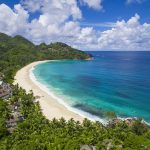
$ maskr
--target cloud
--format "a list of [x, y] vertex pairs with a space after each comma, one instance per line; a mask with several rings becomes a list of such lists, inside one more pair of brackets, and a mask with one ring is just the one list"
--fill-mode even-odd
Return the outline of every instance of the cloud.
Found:
[[105, 27], [109, 28], [114, 27], [115, 24], [112, 22], [106, 22], [96, 23], [82, 22], [81, 23], [82, 26], [86, 26], [99, 27]]
[[[64, 41], [63, 37], [64, 38], [66, 38], [66, 36], [73, 36], [72, 34], [74, 29], [76, 32], [78, 28], [79, 31], [80, 27], [79, 28], [77, 24], [77, 20], [79, 20], [82, 18], [82, 14], [81, 11], [77, 5], [77, 1], [75, 0], [62, 0], [64, 1], [56, 0], [45, 0], [40, 3], [40, 1], [37, 1], [39, 10], [37, 8], [36, 11], [40, 11], [41, 13], [39, 17], [31, 21], [30, 26], [30, 38], [36, 43], [40, 43], [38, 42], [43, 41], [47, 43], [55, 41]], [[27, 3], [29, 6], [25, 5], [25, 8], [30, 11], [35, 11], [35, 9], [32, 9], [32, 5], [30, 6], [30, 3]], [[26, 2], [26, 1], [27, 0], [23, 1]]]
[[46, 20], [48, 17], [50, 22], [59, 21], [61, 22], [66, 20], [70, 17], [72, 17], [75, 21], [76, 19], [80, 19], [82, 18], [82, 14], [78, 6], [77, 5], [77, 1], [75, 0], [31, 0], [22, 0], [21, 3], [24, 8], [30, 12], [34, 12], [38, 11], [42, 14], [41, 17], [42, 19]]
[[145, 1], [147, 0], [127, 0], [127, 2], [126, 0], [127, 4], [135, 3], [139, 3], [139, 4], [144, 2]]
[[30, 12], [34, 12], [39, 11], [41, 10], [43, 3], [42, 4], [43, 0], [21, 0], [21, 2], [20, 2], [22, 6]]
[[102, 5], [102, 0], [80, 0], [81, 4], [83, 4], [87, 5], [91, 8], [98, 9], [96, 10], [101, 10], [103, 8]]
[[[64, 0], [60, 2], [60, 0], [46, 0], [41, 4], [39, 0], [39, 4], [35, 4], [35, 9], [30, 3], [26, 4], [25, 1], [20, 4], [14, 5], [13, 9], [4, 4], [0, 4], [0, 32], [2, 32], [11, 35], [15, 35], [19, 34], [24, 36], [29, 39], [36, 44], [43, 42], [50, 43], [59, 41], [64, 42], [77, 48], [85, 50], [113, 50], [111, 49], [118, 50], [150, 50], [150, 24], [146, 23], [142, 24], [140, 22], [140, 17], [137, 13], [127, 21], [123, 20], [121, 21], [117, 21], [113, 23], [108, 23], [96, 24], [101, 26], [104, 25], [110, 27], [106, 30], [102, 31], [94, 29], [94, 25], [88, 24], [84, 25], [80, 24], [82, 17], [82, 12], [78, 5], [76, 0]], [[31, 19], [30, 16], [30, 12], [34, 12], [39, 10], [40, 14], [39, 17]]]
[[131, 18], [126, 22], [124, 20], [116, 22], [115, 27], [114, 26], [111, 30], [107, 30], [103, 32], [102, 32], [98, 40], [99, 46], [99, 47], [104, 49], [107, 48], [111, 49], [130, 50], [144, 50], [142, 49], [149, 50], [150, 48], [150, 24], [145, 23], [141, 25], [139, 21], [140, 17], [138, 14], [135, 14], [135, 16]]
[[2, 32], [6, 33], [10, 35], [13, 35], [17, 33], [18, 34], [25, 34], [26, 31], [27, 33], [28, 27], [28, 20], [29, 16], [28, 12], [24, 10], [22, 6], [19, 4], [14, 6], [14, 10], [13, 10], [6, 5], [5, 4], [1, 4], [0, 7], [0, 32]]

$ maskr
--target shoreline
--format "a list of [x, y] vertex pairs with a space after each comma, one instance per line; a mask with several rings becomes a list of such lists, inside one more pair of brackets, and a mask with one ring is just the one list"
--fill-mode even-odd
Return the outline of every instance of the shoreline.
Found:
[[26, 92], [30, 92], [28, 91], [32, 90], [34, 95], [40, 97], [36, 100], [40, 102], [39, 103], [41, 108], [41, 110], [43, 114], [47, 119], [51, 120], [54, 118], [59, 119], [63, 117], [64, 118], [67, 120], [71, 119], [72, 117], [75, 121], [79, 121], [81, 122], [83, 121], [85, 117], [74, 112], [68, 109], [56, 99], [45, 91], [42, 86], [40, 88], [41, 84], [39, 85], [37, 81], [33, 81], [33, 75], [31, 78], [31, 72], [36, 65], [43, 63], [49, 62], [52, 60], [46, 60], [44, 61], [40, 61], [34, 62], [30, 64], [27, 65], [21, 69], [17, 72], [14, 78], [15, 79], [13, 84], [17, 84], [22, 88], [26, 90]]
[[[71, 119], [72, 117], [75, 121], [79, 121], [81, 122], [86, 118], [92, 121], [98, 121], [105, 125], [106, 124], [109, 122], [103, 118], [100, 118], [87, 112], [81, 110], [70, 106], [61, 99], [57, 97], [57, 95], [52, 92], [44, 85], [39, 82], [34, 75], [33, 72], [32, 72], [35, 66], [44, 63], [54, 61], [60, 61], [58, 60], [46, 60], [44, 61], [37, 61], [29, 64], [24, 67], [17, 72], [14, 78], [15, 79], [13, 84], [18, 84], [21, 88], [25, 89], [27, 93], [31, 90], [32, 90], [35, 97], [38, 97], [37, 100], [39, 103], [43, 114], [47, 119], [51, 120], [54, 118], [59, 119], [63, 117], [64, 118], [67, 120]], [[117, 117], [116, 119], [120, 120], [124, 120], [136, 118], [137, 117], [129, 117], [125, 118]], [[143, 120], [145, 123], [149, 125], [149, 123], [144, 120]]]
[[[92, 121], [98, 121], [104, 124], [108, 123], [107, 122], [105, 119], [101, 119], [100, 117], [93, 115], [80, 109], [78, 109], [74, 107], [69, 106], [65, 101], [65, 100], [57, 96], [57, 94], [53, 92], [54, 91], [49, 88], [47, 88], [47, 86], [39, 82], [36, 78], [33, 72], [34, 68], [33, 66], [29, 71], [29, 74], [30, 78], [34, 83], [36, 85], [43, 91], [46, 92], [46, 93], [60, 104], [64, 106], [65, 108], [66, 109], [80, 116], [81, 117], [86, 118]], [[59, 60], [51, 60], [49, 61], [46, 62], [59, 61], [61, 60]]]

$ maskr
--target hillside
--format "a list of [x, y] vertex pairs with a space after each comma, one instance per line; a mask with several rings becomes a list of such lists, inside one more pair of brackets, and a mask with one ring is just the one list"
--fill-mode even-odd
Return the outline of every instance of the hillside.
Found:
[[23, 37], [18, 35], [14, 37], [11, 37], [5, 34], [1, 33], [0, 34], [0, 72], [2, 72], [5, 76], [5, 80], [11, 83], [15, 74], [17, 70], [26, 65], [34, 61], [44, 60], [51, 59], [87, 59], [91, 56], [84, 52], [73, 48], [63, 43], [54, 43], [47, 45], [45, 44], [35, 45], [31, 42]]

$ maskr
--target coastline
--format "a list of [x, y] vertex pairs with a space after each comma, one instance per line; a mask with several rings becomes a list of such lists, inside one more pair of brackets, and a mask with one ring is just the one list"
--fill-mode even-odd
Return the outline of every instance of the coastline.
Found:
[[[18, 84], [21, 88], [25, 89], [27, 93], [31, 90], [32, 90], [35, 97], [38, 97], [37, 100], [39, 103], [43, 114], [47, 119], [51, 120], [54, 118], [59, 119], [63, 117], [64, 118], [67, 120], [71, 119], [72, 117], [75, 121], [79, 121], [81, 122], [85, 119], [83, 118], [87, 118], [92, 121], [98, 121], [105, 125], [106, 124], [108, 123], [108, 120], [103, 119], [105, 118], [100, 118], [94, 115], [91, 115], [91, 114], [70, 106], [61, 99], [57, 97], [57, 95], [52, 93], [47, 87], [39, 82], [35, 77], [32, 71], [36, 65], [44, 63], [54, 61], [58, 61], [56, 60], [47, 60], [43, 61], [37, 61], [27, 65], [21, 69], [17, 72], [14, 78], [15, 79], [13, 84]], [[130, 117], [124, 118], [118, 117], [115, 119], [119, 120], [123, 120], [134, 119], [137, 117]], [[149, 123], [148, 123], [143, 120], [145, 123], [149, 125]]]
[[34, 81], [33, 76], [31, 78], [31, 72], [34, 67], [35, 66], [39, 64], [51, 61], [52, 60], [46, 60], [44, 61], [40, 61], [34, 62], [24, 67], [17, 72], [14, 79], [15, 79], [14, 83], [12, 84], [17, 84], [22, 88], [26, 90], [26, 92], [30, 92], [28, 91], [32, 90], [34, 95], [40, 97], [36, 100], [39, 101], [40, 106], [43, 114], [47, 119], [51, 120], [54, 118], [59, 119], [62, 117], [68, 120], [72, 118], [76, 121], [80, 121], [81, 122], [83, 121], [85, 117], [74, 112], [68, 109], [56, 99], [45, 91], [42, 86], [40, 89], [40, 86], [37, 85], [38, 83]]

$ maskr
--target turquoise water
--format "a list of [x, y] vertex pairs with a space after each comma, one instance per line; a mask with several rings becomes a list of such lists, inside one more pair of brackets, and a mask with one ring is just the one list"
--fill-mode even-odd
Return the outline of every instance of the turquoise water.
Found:
[[60, 98], [70, 106], [84, 111], [102, 118], [104, 113], [108, 111], [113, 111], [120, 117], [141, 117], [150, 123], [150, 52], [91, 52], [94, 57], [94, 60], [90, 61], [70, 60], [56, 61], [44, 63], [36, 66], [33, 72], [37, 80], [44, 85], [53, 92]]

